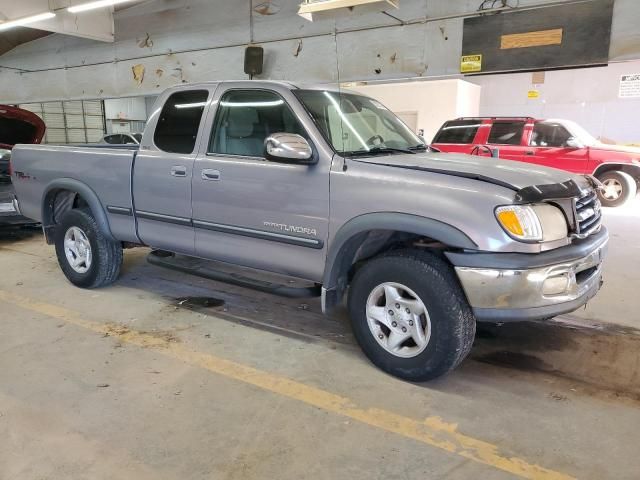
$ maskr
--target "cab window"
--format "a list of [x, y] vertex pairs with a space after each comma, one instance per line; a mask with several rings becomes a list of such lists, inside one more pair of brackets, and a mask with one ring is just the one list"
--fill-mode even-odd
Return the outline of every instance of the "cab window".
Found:
[[222, 96], [219, 103], [209, 144], [208, 153], [256, 157], [264, 157], [264, 140], [270, 135], [276, 133], [286, 133], [299, 134], [307, 139], [307, 134], [297, 118], [282, 98], [273, 92], [258, 90], [232, 90]]
[[154, 136], [154, 142], [157, 147], [165, 152], [174, 153], [189, 154], [193, 152], [201, 119], [208, 96], [208, 90], [189, 90], [174, 93], [168, 98], [163, 107], [156, 126]]
[[541, 122], [537, 122], [534, 126], [530, 141], [530, 146], [549, 147], [564, 147], [572, 136], [565, 127], [557, 123]]
[[467, 120], [456, 120], [446, 122], [433, 139], [433, 143], [456, 144], [471, 144], [474, 140], [481, 123], [481, 120], [477, 119], [469, 119]]
[[489, 144], [507, 145], [520, 145], [524, 129], [525, 123], [524, 121], [497, 121], [493, 123], [490, 131], [488, 141]]

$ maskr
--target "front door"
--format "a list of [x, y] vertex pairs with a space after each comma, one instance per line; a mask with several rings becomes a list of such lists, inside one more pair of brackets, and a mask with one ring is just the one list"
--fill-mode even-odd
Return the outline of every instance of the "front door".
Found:
[[538, 164], [582, 174], [589, 172], [588, 165], [588, 148], [571, 145], [572, 137], [571, 133], [561, 124], [550, 121], [541, 121], [534, 124], [528, 147], [525, 152], [527, 161]]
[[169, 95], [157, 119], [152, 119], [148, 126], [150, 130], [155, 132], [153, 140], [146, 138], [135, 160], [133, 176], [133, 196], [139, 237], [145, 244], [158, 249], [164, 249], [185, 254], [194, 254], [194, 231], [191, 221], [191, 201], [192, 177], [197, 142], [201, 121], [209, 94], [208, 90], [181, 90]]
[[193, 181], [193, 218], [195, 229], [196, 253], [199, 256], [257, 268], [320, 282], [324, 266], [326, 240], [328, 236], [330, 155], [319, 155], [319, 162], [313, 165], [267, 161], [264, 156], [264, 139], [271, 134], [280, 132], [298, 134], [306, 138], [317, 153], [319, 139], [310, 124], [304, 125], [298, 118], [308, 118], [307, 114], [288, 89], [274, 90], [253, 89], [248, 86], [240, 89], [220, 89], [216, 94], [217, 110], [207, 123], [212, 129], [206, 147], [195, 161]]

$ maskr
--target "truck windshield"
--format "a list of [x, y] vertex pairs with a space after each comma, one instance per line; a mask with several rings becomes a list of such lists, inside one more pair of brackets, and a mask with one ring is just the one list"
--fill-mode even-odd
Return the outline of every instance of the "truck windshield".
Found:
[[294, 92], [306, 108], [323, 135], [337, 153], [348, 156], [353, 155], [370, 155], [400, 153], [413, 153], [417, 150], [424, 150], [428, 147], [409, 127], [378, 101], [362, 95], [321, 90], [295, 90]]

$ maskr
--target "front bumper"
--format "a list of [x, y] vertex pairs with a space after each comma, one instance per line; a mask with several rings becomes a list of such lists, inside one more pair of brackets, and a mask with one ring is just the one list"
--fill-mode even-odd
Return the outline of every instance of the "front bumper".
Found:
[[608, 240], [608, 231], [603, 226], [602, 230], [579, 243], [538, 254], [447, 253], [454, 266], [459, 279], [477, 320], [502, 322], [544, 319], [573, 311], [587, 303], [598, 291], [602, 283], [602, 262], [607, 252]]

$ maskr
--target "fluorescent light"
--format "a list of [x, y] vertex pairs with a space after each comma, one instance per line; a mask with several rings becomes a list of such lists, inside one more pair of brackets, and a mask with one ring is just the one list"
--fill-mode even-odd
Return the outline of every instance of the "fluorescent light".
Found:
[[224, 101], [220, 103], [221, 106], [228, 107], [269, 107], [282, 105], [284, 103], [283, 100], [276, 100], [272, 101], [267, 101], [245, 102], [232, 102]]
[[204, 107], [206, 104], [206, 102], [193, 102], [195, 103], [181, 104], [175, 104], [175, 108], [180, 109], [189, 108]]
[[57, 15], [52, 12], [46, 12], [39, 14], [35, 15], [21, 18], [14, 20], [7, 21], [0, 23], [0, 31], [6, 30], [12, 28], [27, 25], [33, 23], [50, 19], [55, 17]]
[[82, 12], [95, 9], [109, 7], [118, 4], [127, 2], [133, 0], [100, 0], [73, 6], [66, 9], [71, 13], [75, 13]]

